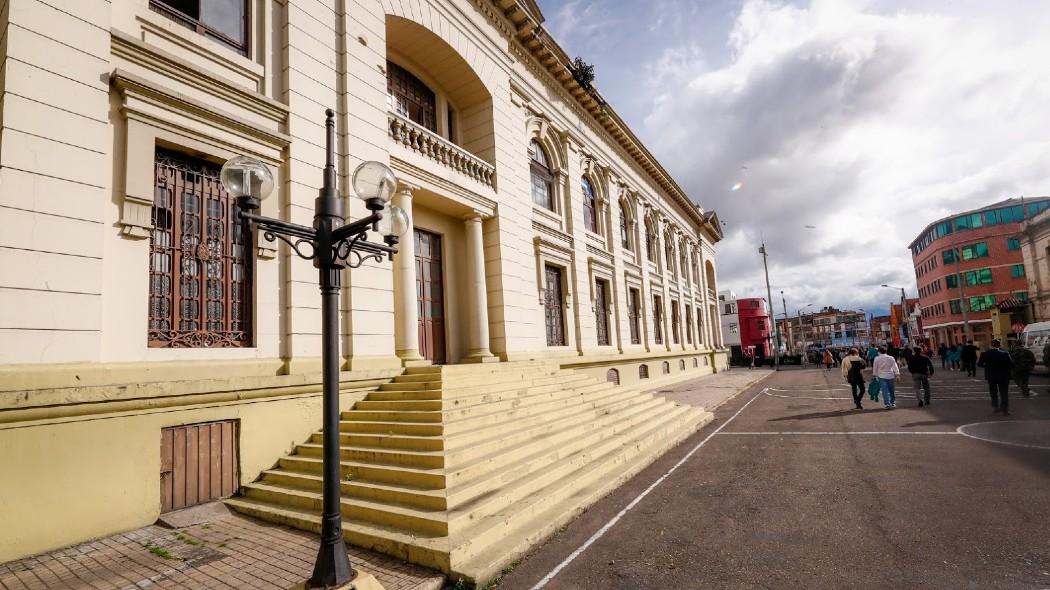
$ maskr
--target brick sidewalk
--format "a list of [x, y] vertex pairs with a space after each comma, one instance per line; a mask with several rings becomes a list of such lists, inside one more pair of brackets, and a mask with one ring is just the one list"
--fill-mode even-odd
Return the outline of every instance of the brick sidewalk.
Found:
[[[0, 586], [6, 590], [51, 589], [126, 590], [144, 588], [268, 589], [284, 590], [306, 579], [311, 573], [318, 542], [316, 535], [228, 513], [201, 524], [178, 529], [151, 526], [40, 555], [0, 565]], [[349, 554], [353, 565], [376, 576], [387, 590], [439, 590], [444, 579], [441, 574], [385, 556], [351, 547]]]

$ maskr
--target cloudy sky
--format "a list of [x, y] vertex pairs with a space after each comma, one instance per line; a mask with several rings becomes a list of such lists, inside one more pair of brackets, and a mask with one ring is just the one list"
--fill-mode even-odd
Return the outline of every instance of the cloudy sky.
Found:
[[596, 65], [596, 85], [697, 203], [717, 212], [726, 225], [726, 239], [716, 246], [720, 288], [730, 287], [740, 296], [766, 295], [758, 244], [764, 239], [770, 251], [770, 272], [777, 312], [781, 310], [778, 291], [784, 290], [790, 312], [808, 303], [882, 311], [896, 295], [879, 284], [903, 285], [911, 296], [917, 290], [907, 245], [928, 222], [955, 211], [977, 207], [1013, 196], [1050, 195], [1050, 0], [541, 0], [547, 28], [569, 53]]

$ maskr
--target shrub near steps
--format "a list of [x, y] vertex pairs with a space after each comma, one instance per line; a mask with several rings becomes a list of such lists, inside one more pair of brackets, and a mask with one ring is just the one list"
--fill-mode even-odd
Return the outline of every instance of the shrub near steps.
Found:
[[[344, 534], [349, 542], [476, 581], [483, 581], [711, 419], [711, 413], [605, 382], [543, 362], [410, 368], [343, 414], [340, 426]], [[244, 496], [227, 501], [231, 508], [267, 520], [309, 530], [319, 530], [321, 476], [321, 434], [317, 433], [243, 490]]]

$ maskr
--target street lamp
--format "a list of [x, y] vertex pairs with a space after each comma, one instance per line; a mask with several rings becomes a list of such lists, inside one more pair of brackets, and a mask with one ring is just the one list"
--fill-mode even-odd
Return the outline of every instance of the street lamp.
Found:
[[909, 346], [908, 337], [908, 328], [906, 316], [907, 312], [906, 307], [906, 300], [905, 289], [901, 287], [891, 286], [892, 285], [882, 284], [881, 287], [895, 289], [899, 289], [901, 294], [901, 324], [902, 328], [901, 335], [901, 346]]
[[[264, 163], [246, 156], [235, 157], [225, 163], [221, 172], [221, 181], [228, 192], [235, 197], [240, 218], [257, 226], [267, 241], [283, 240], [301, 258], [312, 261], [319, 273], [322, 313], [323, 472], [323, 490], [320, 549], [307, 588], [327, 588], [342, 586], [350, 588], [356, 574], [350, 564], [343, 535], [340, 501], [339, 358], [338, 297], [341, 286], [341, 269], [357, 268], [370, 258], [380, 263], [385, 256], [392, 261], [399, 238], [408, 230], [408, 218], [401, 209], [389, 203], [397, 184], [397, 178], [387, 166], [378, 162], [364, 162], [353, 172], [352, 185], [355, 196], [364, 201], [369, 215], [347, 224], [343, 203], [335, 187], [334, 143], [335, 131], [334, 112], [329, 108], [326, 112], [326, 157], [322, 187], [315, 202], [315, 213], [312, 227], [261, 216], [255, 213], [274, 187], [273, 177]], [[381, 234], [384, 244], [368, 241], [368, 231]]]

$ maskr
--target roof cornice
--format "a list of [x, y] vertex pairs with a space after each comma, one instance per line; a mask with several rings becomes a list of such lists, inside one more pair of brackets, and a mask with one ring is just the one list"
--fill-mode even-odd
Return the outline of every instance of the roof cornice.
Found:
[[537, 61], [592, 118], [595, 123], [605, 130], [650, 178], [673, 198], [698, 226], [703, 226], [705, 221], [702, 208], [695, 204], [616, 112], [595, 88], [585, 89], [575, 79], [570, 68], [571, 58], [542, 26], [543, 18], [533, 0], [473, 0], [494, 22], [500, 29]]

